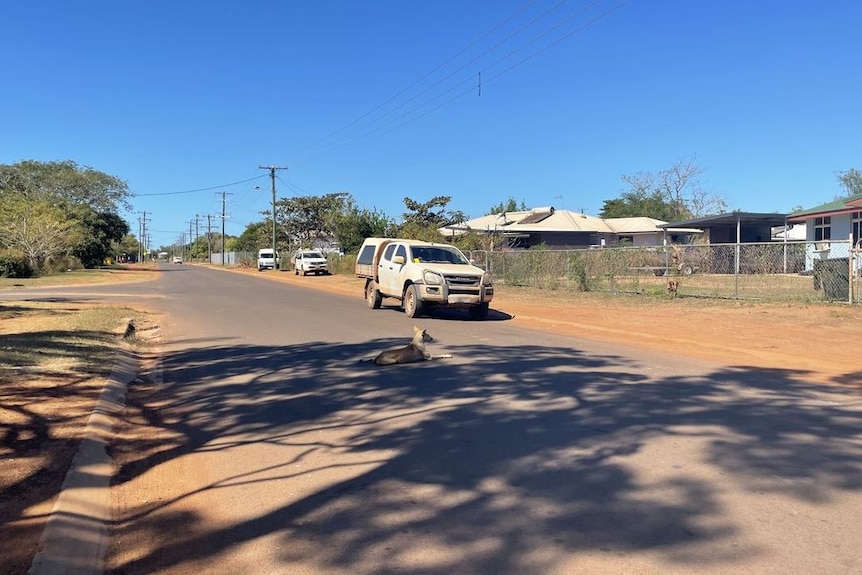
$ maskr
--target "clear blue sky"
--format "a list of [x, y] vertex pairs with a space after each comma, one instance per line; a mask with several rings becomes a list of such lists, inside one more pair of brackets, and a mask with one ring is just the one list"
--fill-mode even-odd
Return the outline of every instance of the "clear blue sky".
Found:
[[726, 198], [731, 210], [783, 212], [827, 202], [840, 193], [835, 172], [862, 167], [862, 3], [858, 0], [631, 0], [627, 3], [544, 0], [311, 0], [305, 1], [31, 0], [3, 2], [0, 44], [0, 162], [71, 160], [125, 179], [134, 193], [134, 211], [124, 214], [136, 231], [139, 212], [147, 211], [153, 247], [174, 243], [198, 214], [202, 233], [207, 215], [220, 216], [225, 191], [226, 233], [239, 234], [271, 204], [270, 179], [260, 165], [286, 166], [276, 181], [278, 197], [348, 191], [361, 207], [377, 209], [400, 221], [404, 195], [422, 202], [440, 194], [453, 197], [449, 207], [476, 218], [510, 197], [531, 207], [552, 205], [597, 214], [605, 200], [619, 196], [622, 175], [661, 170], [689, 157], [704, 169], [704, 183]]

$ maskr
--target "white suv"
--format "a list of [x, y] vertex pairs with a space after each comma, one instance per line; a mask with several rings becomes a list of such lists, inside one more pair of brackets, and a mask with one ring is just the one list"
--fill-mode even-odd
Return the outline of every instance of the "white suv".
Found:
[[291, 259], [294, 269], [295, 275], [300, 275], [304, 276], [311, 273], [318, 274], [329, 274], [328, 260], [318, 250], [307, 250], [301, 249], [296, 251]]

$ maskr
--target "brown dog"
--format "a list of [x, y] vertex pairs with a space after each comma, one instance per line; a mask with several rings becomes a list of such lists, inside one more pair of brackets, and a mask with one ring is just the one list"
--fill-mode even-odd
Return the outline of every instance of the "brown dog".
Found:
[[434, 341], [433, 337], [424, 329], [414, 326], [414, 336], [410, 343], [405, 347], [381, 352], [373, 361], [376, 364], [381, 366], [410, 363], [434, 359], [439, 359], [452, 358], [450, 354], [432, 356], [426, 349], [425, 343]]

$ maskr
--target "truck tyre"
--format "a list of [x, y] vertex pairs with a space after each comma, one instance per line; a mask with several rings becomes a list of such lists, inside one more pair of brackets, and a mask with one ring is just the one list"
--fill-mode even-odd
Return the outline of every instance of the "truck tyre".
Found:
[[422, 313], [422, 302], [419, 297], [418, 288], [415, 284], [411, 284], [405, 291], [403, 298], [403, 307], [406, 315], [411, 318], [419, 317]]
[[688, 276], [692, 274], [694, 270], [693, 271], [693, 267], [689, 264], [682, 264], [680, 268], [680, 273], [684, 276]]
[[489, 304], [486, 302], [473, 306], [469, 308], [469, 312], [472, 319], [479, 320], [483, 320], [487, 318], [489, 310]]
[[380, 309], [382, 301], [382, 297], [379, 291], [374, 286], [374, 282], [369, 280], [366, 284], [365, 291], [365, 297], [367, 304], [370, 309]]

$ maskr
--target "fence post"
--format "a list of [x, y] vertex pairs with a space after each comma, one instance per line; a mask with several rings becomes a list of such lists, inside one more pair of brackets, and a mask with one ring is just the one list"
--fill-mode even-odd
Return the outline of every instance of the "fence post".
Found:
[[739, 299], [739, 283], [740, 263], [740, 259], [741, 245], [738, 239], [735, 245], [734, 279], [734, 299]]
[[847, 238], [847, 297], [847, 303], [853, 306], [853, 232], [851, 231]]

